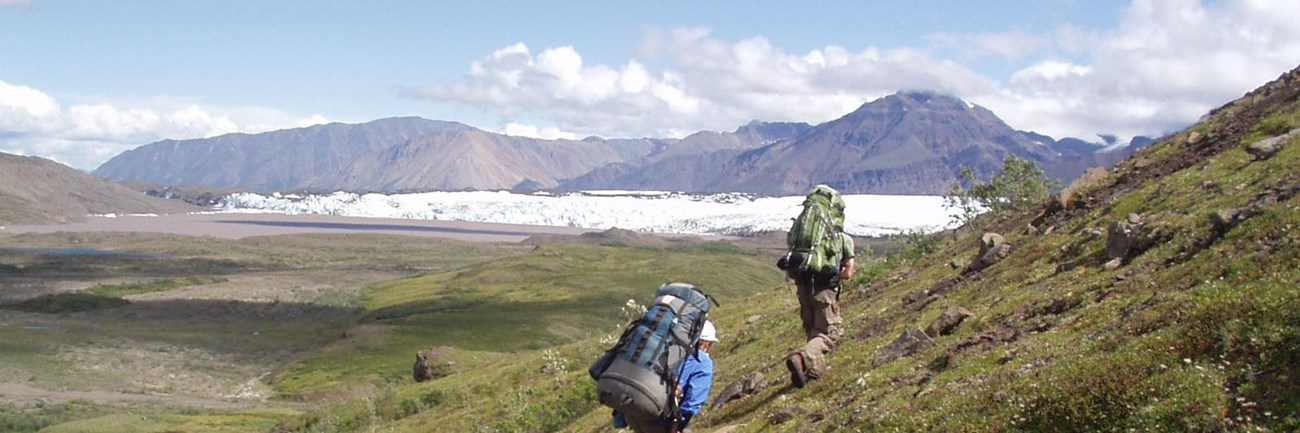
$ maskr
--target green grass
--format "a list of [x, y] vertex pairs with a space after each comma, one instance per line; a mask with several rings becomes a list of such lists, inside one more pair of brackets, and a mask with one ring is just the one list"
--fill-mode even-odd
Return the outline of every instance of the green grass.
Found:
[[242, 432], [269, 431], [279, 420], [301, 413], [295, 410], [276, 408], [223, 410], [145, 406], [129, 409], [117, 405], [79, 401], [62, 403], [48, 403], [38, 402], [28, 405], [0, 404], [0, 433], [21, 433], [44, 432], [66, 433], [83, 432], [89, 433], [184, 432]]
[[46, 433], [150, 433], [195, 432], [231, 433], [269, 431], [280, 419], [297, 414], [297, 411], [286, 409], [249, 409], [234, 411], [200, 411], [194, 414], [185, 414], [147, 411], [132, 413], [120, 413], [59, 424], [40, 431]]
[[102, 416], [110, 412], [112, 408], [84, 402], [76, 401], [65, 403], [50, 403], [38, 402], [28, 405], [0, 404], [0, 433], [27, 433], [36, 432], [47, 427], [75, 420]]
[[276, 389], [284, 395], [318, 393], [330, 388], [361, 383], [388, 384], [408, 380], [415, 352], [433, 346], [450, 346], [473, 353], [520, 353], [619, 332], [623, 320], [619, 309], [631, 298], [645, 304], [660, 284], [675, 280], [695, 283], [725, 304], [780, 284], [780, 274], [766, 258], [739, 253], [734, 248], [706, 244], [669, 250], [623, 246], [583, 245], [544, 245], [527, 255], [503, 259], [475, 267], [386, 282], [369, 287], [357, 338], [340, 340], [278, 372]]
[[218, 277], [208, 278], [192, 277], [165, 279], [142, 283], [126, 284], [99, 284], [84, 291], [86, 293], [108, 297], [123, 297], [133, 295], [173, 290], [179, 288], [198, 285], [220, 283], [228, 281], [228, 279]]

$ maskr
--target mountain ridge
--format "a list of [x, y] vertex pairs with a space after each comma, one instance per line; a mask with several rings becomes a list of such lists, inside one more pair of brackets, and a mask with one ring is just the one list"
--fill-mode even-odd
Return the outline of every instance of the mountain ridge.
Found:
[[1055, 140], [1043, 135], [1015, 131], [986, 109], [942, 93], [913, 91], [901, 92], [867, 103], [843, 117], [821, 124], [753, 121], [730, 132], [701, 131], [680, 139], [617, 139], [547, 140], [499, 135], [458, 123], [408, 117], [383, 119], [360, 124], [337, 123], [258, 134], [231, 134], [205, 139], [159, 141], [119, 154], [93, 171], [95, 175], [115, 180], [269, 191], [297, 190], [402, 191], [509, 189], [518, 190], [644, 189], [692, 192], [750, 192], [774, 195], [799, 194], [813, 183], [828, 183], [847, 193], [943, 194], [956, 179], [958, 165], [969, 165], [984, 178], [1000, 167], [1004, 155], [1017, 155], [1038, 162], [1051, 176], [1068, 181], [1088, 167], [1111, 163], [1129, 152], [1106, 153], [1086, 152], [1088, 144], [1080, 140]]

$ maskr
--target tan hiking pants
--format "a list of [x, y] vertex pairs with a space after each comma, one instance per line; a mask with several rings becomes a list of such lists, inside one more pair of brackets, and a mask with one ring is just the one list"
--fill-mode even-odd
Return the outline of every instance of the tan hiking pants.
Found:
[[624, 417], [629, 427], [636, 433], [666, 433], [670, 432], [670, 426], [668, 425], [661, 424], [661, 420], [656, 419], [648, 420], [644, 420], [631, 417]]
[[819, 378], [827, 371], [826, 355], [835, 349], [843, 335], [843, 326], [835, 289], [830, 288], [814, 289], [811, 285], [807, 286], [800, 285], [798, 292], [802, 324], [806, 334], [807, 342], [797, 353], [801, 355], [805, 366], [805, 374], [811, 378]]

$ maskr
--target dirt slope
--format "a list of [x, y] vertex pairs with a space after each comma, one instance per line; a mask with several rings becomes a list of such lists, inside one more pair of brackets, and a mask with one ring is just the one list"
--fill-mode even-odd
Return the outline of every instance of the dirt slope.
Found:
[[46, 159], [0, 153], [0, 224], [30, 223], [34, 224], [79, 221], [89, 214], [131, 214], [192, 212], [200, 208], [182, 202], [154, 198], [109, 181], [97, 178], [82, 172]]

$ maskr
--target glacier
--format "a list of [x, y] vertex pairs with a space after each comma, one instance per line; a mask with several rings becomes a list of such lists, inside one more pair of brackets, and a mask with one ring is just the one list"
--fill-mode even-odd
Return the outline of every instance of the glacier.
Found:
[[[396, 194], [337, 192], [328, 194], [238, 193], [227, 195], [217, 206], [217, 212], [261, 212], [294, 215], [308, 214], [516, 224], [572, 227], [600, 230], [614, 228], [653, 233], [707, 235], [745, 235], [773, 231], [786, 231], [800, 211], [804, 196], [768, 197], [741, 193], [695, 194], [660, 191], [590, 191], [556, 194], [542, 192], [527, 194], [504, 191], [469, 191]], [[912, 231], [931, 232], [950, 227], [952, 219], [940, 196], [864, 195], [843, 195], [846, 205], [845, 232], [860, 236], [878, 236]]]

